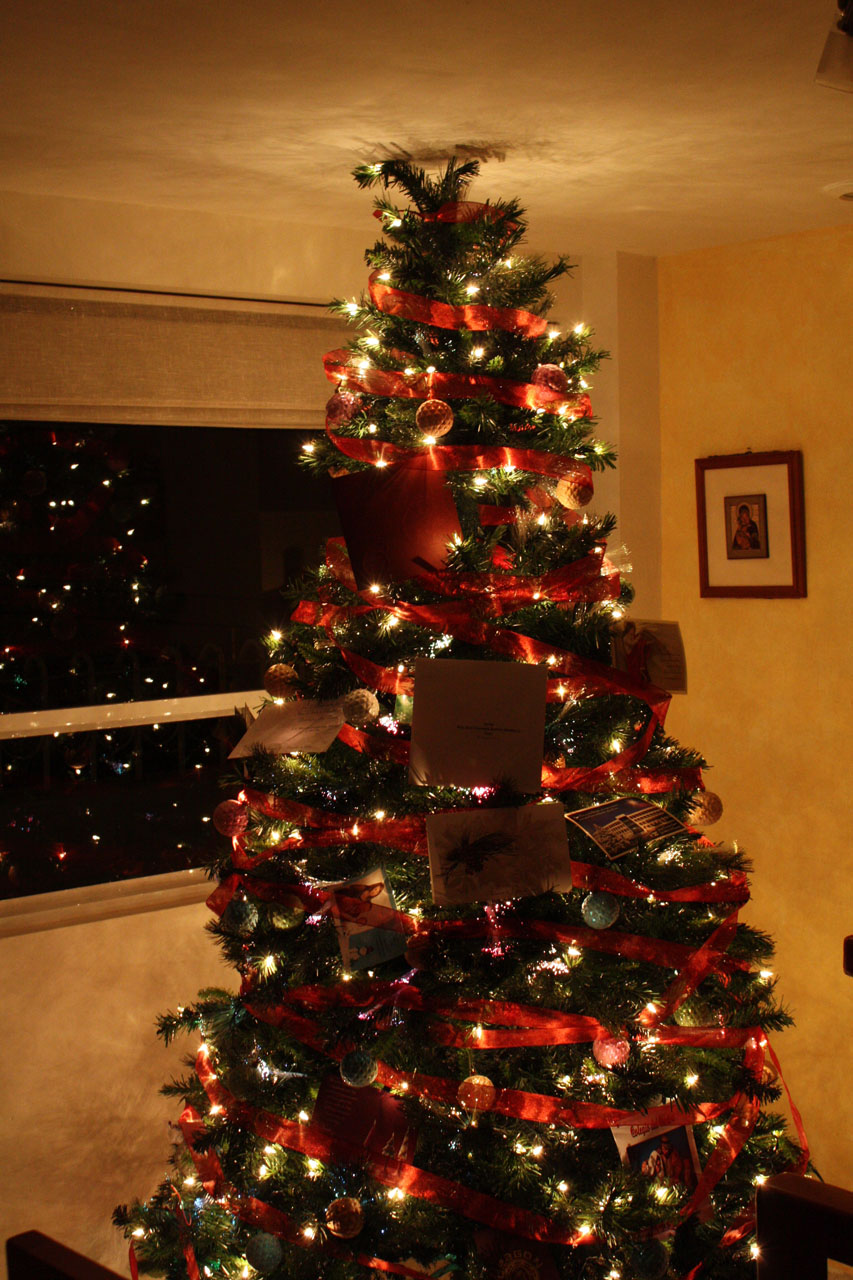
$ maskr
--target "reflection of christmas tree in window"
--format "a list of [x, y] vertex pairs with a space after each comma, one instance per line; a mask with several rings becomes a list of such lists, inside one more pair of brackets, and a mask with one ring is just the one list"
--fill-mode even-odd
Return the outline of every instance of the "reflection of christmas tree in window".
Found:
[[[170, 640], [162, 621], [171, 606], [164, 549], [161, 479], [156, 465], [134, 446], [133, 429], [15, 422], [0, 430], [0, 607], [5, 621], [0, 662], [0, 709], [5, 713], [150, 700], [216, 690], [218, 672], [185, 659]], [[175, 799], [148, 820], [148, 833], [119, 835], [130, 787], [114, 788], [125, 778], [130, 785], [204, 767], [220, 757], [208, 726], [167, 726], [119, 728], [0, 742], [3, 790], [0, 847], [0, 893], [34, 892], [197, 863], [199, 849], [179, 849], [187, 834]]]
[[[595, 471], [613, 462], [608, 446], [594, 440], [585, 383], [599, 358], [583, 325], [567, 332], [546, 320], [549, 284], [568, 268], [519, 255], [525, 220], [517, 203], [471, 203], [466, 186], [478, 166], [453, 164], [434, 180], [403, 162], [358, 169], [361, 186], [378, 186], [383, 239], [369, 251], [369, 298], [340, 305], [359, 326], [348, 348], [325, 358], [336, 391], [327, 406], [327, 439], [304, 445], [311, 467], [356, 475], [363, 516], [353, 535], [329, 541], [325, 561], [296, 594], [290, 624], [269, 635], [268, 692], [318, 718], [339, 698], [345, 722], [326, 750], [300, 750], [258, 734], [240, 794], [220, 804], [215, 821], [228, 842], [218, 859], [212, 930], [236, 972], [235, 992], [209, 991], [161, 1021], [164, 1037], [193, 1033], [192, 1069], [166, 1091], [184, 1101], [173, 1173], [148, 1202], [118, 1211], [142, 1268], [169, 1276], [344, 1280], [375, 1274], [420, 1278], [448, 1273], [470, 1280], [747, 1280], [754, 1274], [752, 1204], [756, 1182], [806, 1159], [774, 1110], [783, 1095], [768, 1035], [790, 1021], [775, 999], [766, 936], [737, 919], [749, 896], [742, 855], [715, 845], [694, 828], [714, 820], [696, 754], [665, 733], [670, 694], [609, 664], [611, 630], [631, 596], [604, 552], [614, 519], [588, 513]], [[524, 779], [414, 776], [420, 671], [450, 659], [540, 667], [545, 733], [529, 793]], [[459, 521], [437, 561], [418, 538], [442, 516], [428, 494], [402, 511], [398, 540], [383, 504], [401, 475], [410, 494], [421, 470], [446, 478]], [[534, 874], [546, 840], [568, 875], [537, 883], [520, 874], [493, 893], [482, 891], [505, 843], [537, 814], [544, 824], [516, 856]], [[619, 863], [597, 845], [592, 815], [610, 800], [623, 807]], [[362, 969], [357, 937], [364, 926], [397, 934], [398, 946]], [[435, 893], [441, 862], [465, 882], [452, 896]], [[386, 533], [372, 550], [363, 531], [384, 526]]]

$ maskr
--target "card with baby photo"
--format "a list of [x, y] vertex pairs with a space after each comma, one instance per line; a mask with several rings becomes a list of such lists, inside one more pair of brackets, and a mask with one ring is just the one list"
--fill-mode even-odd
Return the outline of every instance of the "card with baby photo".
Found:
[[452, 811], [427, 816], [426, 823], [433, 901], [440, 905], [479, 901], [501, 901], [553, 891], [566, 892], [572, 887], [571, 872], [563, 805], [549, 802], [513, 808], [487, 808]]
[[690, 1192], [696, 1187], [701, 1173], [692, 1126], [658, 1127], [639, 1123], [611, 1128], [611, 1132], [624, 1165], [657, 1183], [680, 1185]]
[[614, 627], [611, 640], [613, 666], [638, 680], [650, 683], [671, 693], [687, 693], [687, 673], [685, 652], [679, 625], [673, 622], [627, 619]]
[[377, 867], [359, 877], [334, 887], [330, 895], [330, 909], [337, 933], [343, 961], [348, 971], [368, 970], [402, 955], [406, 948], [406, 936], [395, 917], [395, 901], [383, 869]]

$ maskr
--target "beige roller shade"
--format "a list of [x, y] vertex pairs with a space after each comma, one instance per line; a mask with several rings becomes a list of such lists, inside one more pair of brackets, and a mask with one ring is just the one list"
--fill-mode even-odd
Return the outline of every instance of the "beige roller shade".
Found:
[[304, 305], [178, 297], [34, 285], [0, 284], [0, 416], [8, 419], [214, 426], [322, 428], [325, 403], [331, 390], [322, 368], [322, 354], [345, 341], [346, 326], [321, 308]]

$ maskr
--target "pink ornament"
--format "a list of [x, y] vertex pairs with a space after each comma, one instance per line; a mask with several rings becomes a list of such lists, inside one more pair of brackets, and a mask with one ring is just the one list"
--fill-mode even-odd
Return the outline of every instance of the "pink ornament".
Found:
[[222, 802], [215, 808], [212, 817], [213, 824], [217, 831], [225, 837], [231, 838], [242, 833], [246, 829], [248, 822], [248, 814], [246, 804], [233, 798]]
[[630, 1043], [626, 1039], [614, 1037], [595, 1039], [592, 1046], [594, 1059], [602, 1066], [610, 1069], [626, 1064], [630, 1051]]
[[329, 426], [336, 427], [348, 424], [359, 411], [361, 406], [361, 400], [359, 396], [345, 390], [337, 390], [326, 404], [326, 419]]
[[531, 382], [535, 385], [558, 394], [567, 394], [569, 385], [567, 375], [558, 365], [545, 363], [538, 366], [534, 371], [531, 377]]

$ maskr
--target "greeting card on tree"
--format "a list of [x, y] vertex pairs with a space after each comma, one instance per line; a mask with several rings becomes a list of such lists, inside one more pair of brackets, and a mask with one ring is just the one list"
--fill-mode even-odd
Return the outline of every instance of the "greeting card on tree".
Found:
[[548, 802], [515, 808], [488, 808], [438, 813], [427, 817], [426, 823], [433, 901], [440, 905], [477, 901], [501, 901], [553, 891], [566, 892], [572, 887], [571, 870], [563, 806], [558, 803]]
[[417, 1142], [417, 1127], [407, 1115], [400, 1101], [384, 1091], [372, 1087], [354, 1088], [344, 1083], [337, 1073], [330, 1073], [322, 1079], [311, 1118], [313, 1123], [336, 1135], [343, 1135], [348, 1142], [361, 1146], [372, 1153], [408, 1163], [414, 1158]]
[[390, 465], [333, 479], [332, 486], [341, 526], [358, 588], [365, 591], [370, 585], [409, 580], [419, 572], [443, 569], [448, 547], [455, 536], [461, 537], [461, 528], [456, 508], [442, 472]]
[[301, 751], [312, 752], [325, 752], [336, 738], [344, 723], [344, 712], [336, 702], [322, 702], [307, 700], [296, 700], [280, 704], [267, 704], [249, 726], [247, 731], [229, 755], [229, 759], [248, 757], [256, 746], [276, 754]]
[[696, 1187], [701, 1171], [691, 1126], [659, 1127], [641, 1124], [611, 1127], [611, 1131], [623, 1164], [656, 1182], [678, 1184], [691, 1191]]
[[330, 896], [330, 909], [336, 928], [344, 964], [349, 971], [369, 969], [403, 954], [406, 948], [406, 937], [396, 917], [393, 895], [382, 867], [376, 868], [358, 877], [335, 887]]
[[687, 673], [685, 652], [679, 624], [672, 622], [627, 619], [614, 628], [611, 645], [613, 666], [638, 680], [648, 682], [671, 693], [687, 693]]
[[610, 860], [618, 859], [642, 841], [650, 841], [686, 833], [689, 829], [661, 807], [639, 797], [628, 797], [568, 813], [567, 818], [586, 833]]
[[560, 1280], [552, 1254], [546, 1245], [505, 1232], [491, 1229], [483, 1229], [475, 1232], [475, 1246], [485, 1265], [486, 1274], [504, 1280]]
[[416, 659], [410, 757], [410, 780], [417, 785], [492, 786], [499, 781], [509, 781], [518, 791], [535, 792], [541, 787], [547, 684], [546, 668], [523, 663], [448, 659]]

